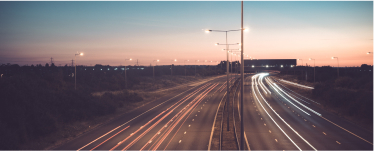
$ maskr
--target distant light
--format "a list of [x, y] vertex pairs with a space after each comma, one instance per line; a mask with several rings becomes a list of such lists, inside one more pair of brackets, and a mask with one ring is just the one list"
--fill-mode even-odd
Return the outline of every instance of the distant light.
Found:
[[283, 67], [283, 65], [280, 66]]
[[208, 33], [212, 30], [205, 30], [206, 33]]
[[219, 43], [215, 43], [216, 47]]
[[248, 28], [244, 28], [244, 30], [242, 31], [248, 32], [250, 30]]
[[268, 65], [266, 65], [266, 68], [268, 68]]
[[254, 68], [254, 65], [252, 65], [252, 68]]
[[78, 54], [82, 56], [83, 56], [83, 53]]
[[131, 61], [132, 59], [133, 58], [128, 59]]

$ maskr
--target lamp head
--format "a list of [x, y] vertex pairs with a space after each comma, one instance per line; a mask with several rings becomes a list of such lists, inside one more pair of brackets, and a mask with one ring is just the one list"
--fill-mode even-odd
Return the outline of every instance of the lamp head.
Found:
[[83, 53], [79, 53], [80, 56], [83, 56]]
[[132, 59], [133, 58], [128, 59], [131, 61]]
[[219, 43], [215, 43], [216, 46], [220, 44]]
[[209, 29], [205, 30], [206, 33], [210, 33], [211, 31], [212, 30], [207, 30]]

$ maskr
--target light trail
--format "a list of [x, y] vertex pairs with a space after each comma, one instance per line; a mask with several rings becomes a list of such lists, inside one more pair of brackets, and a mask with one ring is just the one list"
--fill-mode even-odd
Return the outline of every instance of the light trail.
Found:
[[286, 80], [280, 79], [280, 81], [290, 84], [304, 88], [311, 89], [315, 89], [312, 87], [307, 86], [292, 82]]
[[319, 116], [321, 116], [323, 115], [319, 113], [306, 106], [295, 99], [282, 90], [281, 88], [276, 85], [278, 84], [273, 83], [276, 88], [277, 86], [278, 90], [280, 90], [282, 92], [297, 103], [305, 108]]
[[[268, 103], [261, 94], [259, 90], [257, 84], [256, 87], [261, 97], [267, 105], [278, 117], [280, 119], [296, 134], [297, 135], [306, 143], [313, 149], [316, 151], [318, 150], [316, 149], [305, 139], [295, 130], [282, 118], [281, 118], [279, 114], [275, 112], [275, 111]], [[259, 101], [259, 99], [258, 101], [265, 111], [266, 111], [262, 105]], [[258, 99], [257, 96], [256, 94], [256, 98]], [[270, 116], [269, 113], [268, 115]]]
[[[299, 94], [288, 88], [278, 81], [275, 81], [282, 86], [284, 88], [292, 92], [297, 95], [306, 99], [317, 104], [321, 104], [308, 98], [304, 96]], [[272, 83], [274, 83], [273, 81]]]
[[[291, 139], [275, 121], [272, 117], [266, 110], [263, 106], [261, 102], [259, 100], [257, 96], [255, 91], [254, 86], [253, 77], [252, 79], [252, 91], [256, 98], [258, 103], [259, 103], [265, 112], [273, 122], [283, 133], [294, 145], [294, 146], [300, 150], [301, 151], [301, 147], [300, 149], [299, 146]], [[257, 88], [258, 90], [258, 87]]]
[[269, 86], [270, 84], [271, 88], [272, 86], [274, 90], [281, 96], [291, 104], [301, 111], [309, 116], [312, 116], [310, 114], [299, 107], [293, 103], [280, 93], [275, 86], [272, 85], [276, 83], [271, 84], [273, 83], [268, 83]]
[[195, 87], [191, 88], [171, 98], [161, 103], [146, 111], [135, 117], [121, 125], [115, 128], [110, 131], [99, 137], [87, 144], [77, 150], [77, 151], [81, 150], [91, 144], [95, 142], [103, 137], [104, 137], [109, 134], [121, 127], [132, 121], [137, 118], [150, 111], [167, 102], [173, 99], [194, 88]]
[[[179, 119], [174, 120], [174, 122], [168, 126], [167, 130], [164, 132], [163, 133], [157, 141], [154, 141], [158, 143], [156, 143], [151, 146], [151, 148], [153, 147], [152, 151], [153, 150], [157, 150], [157, 149], [163, 142], [166, 138], [171, 132], [175, 127], [186, 115], [189, 112], [197, 106], [197, 103], [201, 102], [203, 96], [206, 96], [208, 89], [210, 93], [211, 88], [212, 89], [217, 85], [214, 85], [207, 89], [203, 92], [186, 106], [190, 106], [189, 107], [182, 115], [177, 118]], [[181, 111], [180, 111], [181, 113], [183, 112]]]
[[[167, 115], [168, 115], [176, 108], [181, 104], [178, 105], [177, 104], [181, 102], [183, 103], [184, 102], [197, 93], [209, 85], [211, 84], [204, 84], [206, 85], [202, 86], [191, 93], [187, 95], [183, 98], [179, 100], [179, 101], [175, 103], [164, 111], [162, 113], [164, 113], [172, 108], [174, 108], [172, 107], [176, 105], [178, 106], [176, 107], [170, 111], [169, 112]], [[111, 149], [109, 150], [114, 150], [116, 148], [120, 145], [127, 140], [136, 133], [145, 127], [145, 126], [143, 126], [141, 127], [131, 135], [126, 138]], [[147, 125], [149, 125], [148, 124], [162, 114], [160, 113], [158, 116], [154, 117], [151, 121], [147, 122], [146, 126]], [[164, 116], [165, 118], [165, 115]]]

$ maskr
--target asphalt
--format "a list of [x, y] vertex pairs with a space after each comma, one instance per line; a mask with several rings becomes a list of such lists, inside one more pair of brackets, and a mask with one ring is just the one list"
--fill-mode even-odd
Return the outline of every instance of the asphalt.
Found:
[[[305, 106], [300, 105], [285, 94], [281, 92], [279, 93], [262, 78], [264, 85], [271, 93], [262, 89], [258, 82], [253, 85], [245, 86], [245, 99], [244, 114], [245, 130], [251, 150], [338, 150], [373, 150], [373, 133], [347, 121], [337, 116], [318, 108], [314, 102], [304, 99], [297, 94], [288, 90], [276, 81], [272, 81], [290, 96], [294, 98]], [[246, 83], [252, 82], [252, 77], [245, 78]], [[314, 110], [316, 114], [308, 109]], [[298, 98], [293, 96], [299, 96]], [[317, 115], [318, 113], [322, 116]]]
[[[74, 139], [54, 149], [63, 150], [135, 150], [208, 150], [212, 134], [212, 127], [220, 100], [224, 97], [226, 77], [212, 79], [173, 89], [168, 90], [169, 94], [155, 101], [138, 108]], [[260, 87], [259, 76], [252, 81], [252, 76], [248, 76], [245, 80], [244, 93], [244, 128], [248, 144], [250, 150], [373, 150], [373, 133], [319, 108], [316, 103], [303, 97], [288, 89], [269, 76], [264, 76]], [[282, 89], [284, 93], [274, 86], [274, 83]], [[268, 83], [265, 78], [273, 79]]]
[[56, 148], [58, 150], [108, 150], [112, 149], [119, 150], [147, 150], [151, 149], [156, 150], [207, 150], [212, 131], [212, 126], [219, 102], [222, 98], [224, 93], [220, 92], [223, 88], [227, 78], [224, 76], [209, 81], [197, 83], [174, 90], [170, 90], [169, 94], [155, 101], [145, 105], [126, 114], [78, 137]]

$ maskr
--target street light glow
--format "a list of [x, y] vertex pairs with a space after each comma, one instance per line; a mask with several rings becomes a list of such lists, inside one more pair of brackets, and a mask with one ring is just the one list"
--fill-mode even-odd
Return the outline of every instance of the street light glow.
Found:
[[206, 33], [208, 33], [212, 30], [207, 30], [209, 29], [205, 30]]

